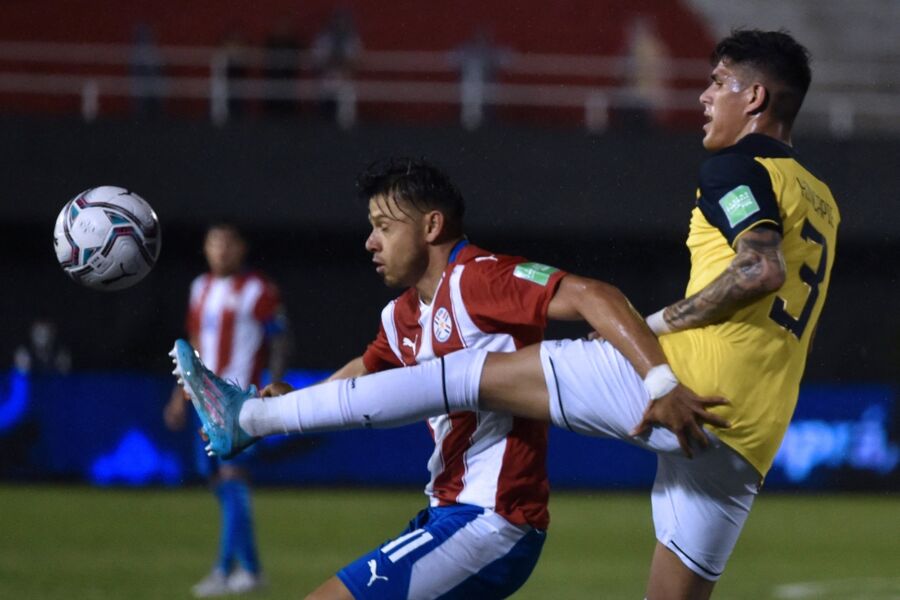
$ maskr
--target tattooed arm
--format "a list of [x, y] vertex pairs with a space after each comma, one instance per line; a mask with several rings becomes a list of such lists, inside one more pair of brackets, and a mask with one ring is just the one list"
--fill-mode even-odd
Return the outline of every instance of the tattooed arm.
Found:
[[703, 326], [723, 321], [736, 312], [764, 296], [779, 289], [785, 281], [785, 263], [781, 248], [781, 235], [775, 230], [764, 227], [758, 227], [744, 233], [738, 240], [736, 249], [737, 254], [726, 270], [702, 290], [665, 308], [661, 315], [665, 325], [659, 331], [651, 322], [651, 327], [658, 333], [674, 331]]
[[[704, 326], [725, 320], [738, 310], [779, 289], [784, 284], [786, 272], [784, 259], [781, 249], [781, 234], [770, 228], [758, 227], [744, 233], [737, 241], [736, 256], [725, 271], [698, 293], [679, 301], [648, 317], [647, 323], [657, 335], [685, 329]], [[633, 434], [645, 433], [652, 425], [661, 424], [678, 432], [669, 425], [671, 418], [668, 413], [679, 406], [657, 401], [649, 404]], [[688, 426], [698, 427], [702, 424], [696, 415], [693, 423]], [[690, 457], [690, 449], [682, 445]], [[685, 436], [680, 433], [679, 441]]]

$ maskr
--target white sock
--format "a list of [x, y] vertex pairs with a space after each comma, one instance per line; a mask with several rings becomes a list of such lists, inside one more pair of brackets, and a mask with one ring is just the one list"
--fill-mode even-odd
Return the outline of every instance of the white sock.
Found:
[[297, 432], [311, 433], [349, 429], [397, 427], [449, 412], [477, 410], [479, 382], [487, 352], [478, 348], [456, 352], [416, 366], [393, 369], [361, 377], [328, 382], [298, 390], [273, 398], [254, 398], [245, 402], [239, 416], [240, 425], [249, 435], [260, 436]]

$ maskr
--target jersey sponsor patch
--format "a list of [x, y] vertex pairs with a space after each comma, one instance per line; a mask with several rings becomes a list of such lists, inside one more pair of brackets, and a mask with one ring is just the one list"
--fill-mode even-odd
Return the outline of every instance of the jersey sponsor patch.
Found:
[[552, 274], [558, 271], [558, 269], [544, 264], [530, 262], [528, 263], [522, 263], [516, 266], [513, 272], [514, 276], [521, 279], [527, 280], [542, 286], [546, 286]]
[[719, 204], [726, 216], [729, 222], [729, 226], [733, 228], [739, 223], [748, 217], [759, 211], [760, 207], [749, 186], [745, 185], [740, 185], [729, 192], [719, 200]]
[[433, 322], [434, 337], [440, 342], [445, 342], [450, 337], [452, 330], [452, 321], [448, 311], [445, 307], [441, 307], [436, 311]]

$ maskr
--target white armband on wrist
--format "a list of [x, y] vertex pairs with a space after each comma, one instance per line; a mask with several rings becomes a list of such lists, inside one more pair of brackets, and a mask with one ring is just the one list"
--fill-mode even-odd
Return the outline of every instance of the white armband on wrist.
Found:
[[660, 336], [666, 334], [671, 333], [673, 330], [665, 320], [663, 315], [666, 308], [664, 308], [652, 314], [646, 318], [646, 323], [656, 336]]
[[674, 389], [679, 383], [668, 364], [660, 364], [650, 369], [644, 378], [643, 382], [650, 396], [650, 400], [654, 400], [666, 395]]

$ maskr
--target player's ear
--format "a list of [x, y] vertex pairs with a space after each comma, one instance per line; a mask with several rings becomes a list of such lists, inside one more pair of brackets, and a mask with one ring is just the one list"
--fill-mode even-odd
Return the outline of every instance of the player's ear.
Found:
[[752, 115], [760, 114], [765, 111], [768, 106], [770, 99], [770, 91], [764, 84], [757, 82], [748, 87], [748, 96], [747, 114]]
[[424, 220], [426, 241], [430, 242], [434, 242], [440, 237], [444, 230], [445, 222], [444, 214], [437, 210], [427, 212]]

